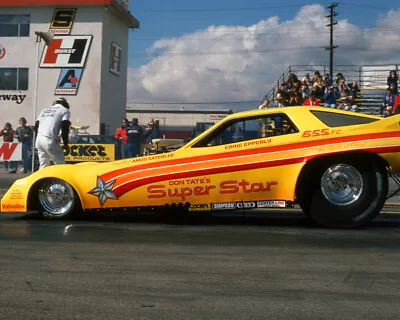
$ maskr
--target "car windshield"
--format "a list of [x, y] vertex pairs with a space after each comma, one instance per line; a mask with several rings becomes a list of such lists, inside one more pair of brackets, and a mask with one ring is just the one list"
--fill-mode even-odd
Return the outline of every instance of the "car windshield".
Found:
[[194, 147], [207, 147], [239, 142], [240, 141], [245, 141], [268, 137], [284, 135], [298, 132], [298, 130], [285, 113], [277, 113], [275, 114], [265, 115], [238, 119], [234, 119], [225, 123], [221, 126], [217, 128], [205, 137], [192, 146]]

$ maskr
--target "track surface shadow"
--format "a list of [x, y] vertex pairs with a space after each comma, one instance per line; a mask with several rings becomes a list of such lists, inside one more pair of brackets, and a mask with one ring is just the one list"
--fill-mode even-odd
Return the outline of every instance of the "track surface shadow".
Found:
[[[314, 223], [304, 216], [300, 210], [271, 210], [273, 211], [255, 213], [253, 212], [248, 213], [238, 212], [226, 212], [220, 215], [200, 214], [188, 214], [178, 218], [163, 215], [152, 212], [130, 213], [123, 212], [105, 213], [85, 213], [70, 219], [61, 220], [67, 222], [99, 222], [107, 224], [117, 223], [136, 224], [163, 224], [185, 226], [202, 226], [223, 225], [232, 226], [236, 225], [251, 226], [280, 227], [324, 228]], [[364, 227], [359, 230], [375, 228], [400, 228], [400, 216], [384, 213], [377, 216], [373, 222]], [[28, 214], [15, 218], [15, 220], [31, 221], [34, 220], [43, 221], [48, 220], [37, 214]], [[54, 221], [61, 221], [55, 218]]]

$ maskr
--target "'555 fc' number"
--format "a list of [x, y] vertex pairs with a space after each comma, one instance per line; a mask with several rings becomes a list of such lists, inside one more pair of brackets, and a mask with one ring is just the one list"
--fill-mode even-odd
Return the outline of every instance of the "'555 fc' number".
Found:
[[310, 130], [304, 131], [301, 137], [303, 138], [312, 137], [322, 136], [329, 135], [337, 135], [341, 133], [341, 130], [334, 129], [330, 129], [324, 128], [326, 129], [322, 129]]

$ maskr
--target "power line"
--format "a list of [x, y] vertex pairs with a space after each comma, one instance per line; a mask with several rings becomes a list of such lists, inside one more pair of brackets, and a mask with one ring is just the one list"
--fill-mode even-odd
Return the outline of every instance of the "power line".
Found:
[[[312, 47], [308, 46], [310, 47], [305, 47], [301, 48], [297, 47], [287, 48], [273, 48], [262, 50], [246, 50], [228, 51], [202, 52], [198, 51], [182, 52], [161, 52], [158, 56], [157, 54], [149, 55], [149, 57], [155, 58], [159, 56], [167, 57], [168, 56], [192, 56], [197, 55], [201, 56], [208, 55], [225, 55], [248, 54], [266, 53], [279, 52], [283, 52], [285, 51], [296, 52], [315, 51], [313, 50], [324, 48], [321, 46], [316, 46]], [[143, 56], [141, 55], [133, 54], [129, 54], [128, 57], [137, 56]]]
[[302, 7], [306, 5], [310, 5], [310, 3], [303, 3], [305, 4], [291, 5], [283, 5], [265, 6], [247, 7], [227, 8], [229, 7], [221, 8], [182, 8], [163, 10], [158, 9], [154, 10], [150, 9], [151, 10], [136, 11], [142, 13], [188, 13], [192, 12], [192, 13], [196, 12], [203, 13], [201, 12], [207, 13], [211, 12], [232, 11], [253, 11], [266, 10], [280, 8], [293, 8]]
[[350, 3], [342, 0], [340, 4], [344, 6], [356, 7], [357, 8], [362, 8], [376, 10], [391, 10], [395, 8], [391, 7], [387, 7], [371, 6], [367, 5], [359, 4]]
[[[300, 31], [296, 32], [291, 32], [279, 33], [271, 35], [271, 32], [256, 33], [246, 32], [225, 33], [220, 36], [227, 37], [245, 35], [252, 38], [275, 39], [281, 38], [286, 36], [290, 37], [297, 36], [302, 36], [302, 39], [321, 39], [326, 37], [326, 34], [322, 33], [323, 32], [310, 35], [310, 31]], [[168, 37], [167, 35], [161, 35], [158, 37], [142, 37], [139, 35], [133, 38], [134, 41], [163, 40], [172, 40], [178, 37], [190, 36], [190, 40], [202, 41], [213, 40], [218, 36], [217, 32], [210, 32], [206, 31], [207, 34], [197, 35], [188, 33], [184, 33]], [[369, 29], [374, 32], [381, 32], [390, 34], [400, 30], [400, 27], [394, 28], [389, 27], [385, 28], [384, 27]], [[348, 37], [348, 38], [352, 37], [348, 30], [337, 30], [335, 33], [336, 36], [341, 36], [342, 39]], [[185, 40], [179, 38], [177, 40]], [[361, 30], [362, 33], [366, 30]], [[220, 31], [221, 33], [224, 31]]]

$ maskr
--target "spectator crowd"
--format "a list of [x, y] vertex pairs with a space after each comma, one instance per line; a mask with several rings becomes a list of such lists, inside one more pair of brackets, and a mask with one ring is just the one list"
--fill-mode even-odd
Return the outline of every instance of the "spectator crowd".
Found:
[[[21, 117], [19, 120], [19, 126], [14, 130], [11, 124], [8, 121], [0, 132], [0, 134], [3, 138], [3, 142], [17, 142], [21, 143], [22, 147], [22, 168], [19, 170], [24, 173], [28, 173], [32, 168], [31, 164], [32, 164], [33, 137], [34, 130], [32, 126], [28, 126], [25, 118]], [[4, 167], [10, 173], [16, 173], [19, 165], [18, 161], [3, 161]]]
[[119, 145], [117, 149], [118, 149], [119, 153], [118, 157], [123, 159], [128, 158], [137, 157], [141, 155], [141, 147], [143, 142], [148, 145], [152, 143], [152, 139], [160, 138], [159, 122], [153, 119], [148, 122], [146, 127], [139, 126], [139, 119], [135, 117], [131, 122], [126, 118], [122, 118], [122, 125], [115, 131], [114, 137], [118, 142]]
[[[147, 125], [142, 127], [139, 123], [138, 118], [134, 118], [130, 121], [124, 117], [121, 126], [115, 132], [114, 137], [117, 141], [117, 158], [129, 158], [136, 157], [141, 155], [141, 148], [143, 144], [151, 144], [152, 139], [160, 138], [160, 130], [158, 121], [150, 120]], [[2, 137], [2, 142], [10, 143], [15, 142], [21, 143], [22, 149], [22, 158], [20, 171], [24, 173], [28, 173], [32, 170], [33, 140], [35, 127], [33, 125], [29, 126], [25, 118], [21, 117], [19, 120], [19, 125], [15, 130], [11, 123], [7, 122], [2, 130], [0, 130], [0, 137]], [[3, 161], [4, 169], [10, 173], [17, 173], [20, 164], [19, 161]], [[70, 124], [69, 139], [70, 143], [77, 143], [77, 131]], [[63, 141], [60, 138], [60, 143]]]
[[[297, 74], [291, 73], [286, 81], [279, 83], [272, 105], [269, 105], [270, 102], [266, 96], [259, 108], [294, 106], [320, 106], [354, 112], [359, 112], [360, 110], [358, 103], [360, 96], [360, 89], [356, 80], [347, 84], [344, 75], [339, 71], [333, 80], [328, 73], [321, 75], [319, 71], [315, 71], [313, 75], [306, 73], [303, 78], [298, 78]], [[391, 70], [387, 80], [387, 90], [380, 106], [380, 116], [388, 116], [400, 113], [400, 99], [398, 87], [398, 78], [396, 70]]]

